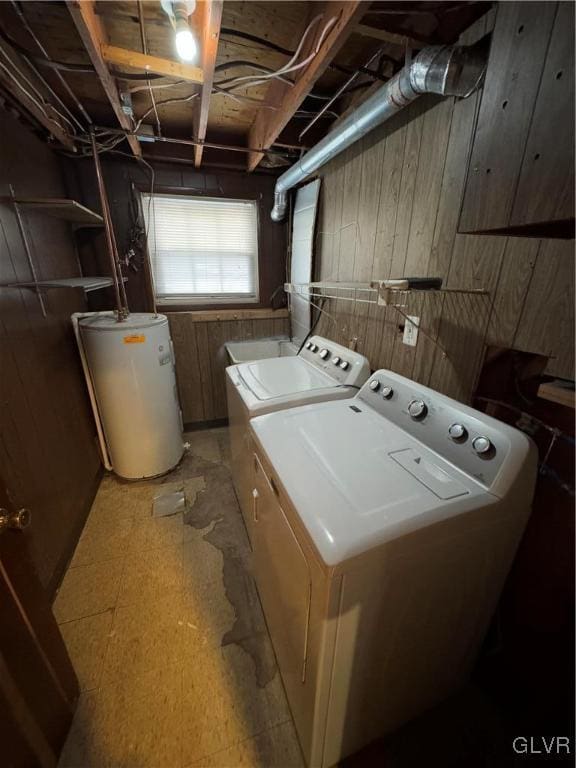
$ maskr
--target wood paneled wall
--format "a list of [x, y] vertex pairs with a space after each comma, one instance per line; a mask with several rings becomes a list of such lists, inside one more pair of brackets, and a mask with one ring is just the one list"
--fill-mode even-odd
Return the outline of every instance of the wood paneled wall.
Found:
[[[262, 174], [247, 174], [209, 168], [198, 170], [191, 166], [155, 162], [154, 188], [158, 191], [208, 196], [238, 198], [246, 197], [259, 200], [259, 260], [260, 300], [258, 304], [231, 305], [207, 313], [201, 308], [186, 312], [186, 306], [164, 310], [168, 316], [176, 352], [176, 371], [184, 423], [189, 424], [219, 420], [227, 417], [224, 371], [227, 362], [223, 344], [227, 340], [255, 338], [289, 333], [286, 311], [275, 314], [270, 308], [272, 293], [285, 282], [286, 248], [286, 226], [273, 223], [269, 214], [273, 204], [274, 176]], [[149, 190], [150, 177], [142, 166], [133, 161], [104, 160], [103, 166], [117, 240], [122, 253], [127, 249], [135, 219], [133, 184]], [[70, 195], [79, 197], [85, 204], [100, 210], [91, 161], [71, 161], [66, 169]], [[152, 311], [145, 250], [141, 250], [136, 256], [138, 271], [126, 270], [128, 299], [131, 311]], [[96, 236], [92, 233], [85, 236], [80, 249], [80, 257], [85, 273], [109, 273], [103, 233]], [[91, 297], [91, 309], [111, 308], [101, 303], [102, 297]], [[234, 320], [233, 306], [238, 317], [249, 319]]]
[[[11, 283], [32, 279], [13, 207], [9, 204], [0, 204], [0, 474], [15, 505], [29, 508], [32, 514], [32, 525], [25, 535], [30, 537], [34, 563], [40, 579], [50, 596], [54, 593], [74, 547], [95, 493], [101, 465], [95, 440], [95, 429], [70, 321], [70, 313], [86, 310], [84, 292], [77, 289], [50, 290], [44, 297], [46, 317], [34, 290], [9, 287]], [[0, 109], [0, 194], [7, 195], [11, 183], [17, 195], [33, 197], [65, 197], [59, 161], [42, 140], [36, 138], [12, 116]], [[71, 229], [66, 222], [37, 213], [22, 212], [39, 280], [80, 275]]]
[[[285, 282], [286, 244], [286, 225], [278, 225], [271, 221], [269, 214], [272, 207], [275, 177], [264, 174], [247, 174], [217, 169], [196, 169], [192, 166], [154, 162], [154, 189], [159, 192], [202, 196], [256, 199], [259, 205], [259, 268], [260, 302], [249, 307], [270, 307], [272, 293]], [[146, 190], [150, 189], [151, 177], [147, 169], [135, 161], [110, 159], [103, 156], [102, 164], [117, 241], [122, 254], [134, 243], [131, 238], [138, 215], [133, 186]], [[70, 196], [99, 211], [100, 206], [92, 160], [69, 160], [66, 169]], [[152, 311], [145, 247], [138, 249], [134, 263], [138, 267], [137, 272], [130, 268], [123, 270], [128, 278], [127, 293], [131, 312]], [[85, 273], [110, 273], [104, 233], [96, 236], [92, 233], [85, 236], [80, 244], [79, 256]], [[173, 307], [170, 311], [191, 309], [189, 307]]]
[[[422, 327], [429, 337], [420, 332], [416, 348], [402, 344], [403, 318], [391, 308], [330, 301], [326, 307], [333, 319], [324, 314], [317, 331], [346, 345], [357, 338], [357, 348], [369, 357], [373, 369], [389, 368], [461, 400], [469, 401], [482, 363], [486, 344], [514, 348], [550, 356], [549, 373], [572, 378], [574, 374], [574, 241], [456, 234], [457, 225], [479, 96], [478, 92], [465, 100], [422, 98], [324, 167], [316, 250], [317, 258], [316, 280], [364, 281], [409, 276], [441, 276], [448, 287], [487, 289], [490, 297], [413, 294], [403, 312], [420, 317]], [[470, 43], [485, 33], [486, 17], [467, 33], [465, 42]], [[442, 350], [430, 340], [438, 340]]]
[[175, 349], [177, 381], [184, 424], [191, 424], [213, 421], [227, 418], [225, 367], [229, 364], [224, 346], [225, 341], [255, 339], [289, 334], [288, 312], [284, 310], [245, 310], [237, 313], [232, 310], [206, 312], [178, 312], [168, 314], [171, 334]]

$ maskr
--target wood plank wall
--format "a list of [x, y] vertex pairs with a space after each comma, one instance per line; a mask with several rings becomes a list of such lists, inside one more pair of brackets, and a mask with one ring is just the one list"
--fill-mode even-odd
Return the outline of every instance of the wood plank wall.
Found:
[[[275, 177], [264, 174], [248, 174], [209, 168], [196, 169], [192, 166], [154, 162], [154, 190], [160, 193], [179, 194], [194, 196], [257, 199], [259, 206], [259, 274], [260, 302], [250, 307], [269, 307], [273, 292], [285, 282], [286, 225], [278, 225], [270, 220], [269, 212], [272, 206]], [[132, 160], [109, 159], [104, 156], [102, 162], [103, 172], [110, 203], [115, 233], [120, 251], [123, 255], [134, 244], [132, 237], [138, 214], [133, 185], [147, 191], [151, 188], [151, 178], [147, 168]], [[66, 164], [66, 178], [69, 194], [95, 210], [101, 210], [92, 160], [70, 159]], [[131, 312], [152, 311], [146, 264], [147, 256], [145, 249], [136, 248], [137, 253], [134, 262], [137, 269], [124, 269], [128, 278], [127, 294]], [[110, 272], [104, 234], [86, 233], [80, 242], [79, 255], [85, 274]], [[184, 310], [188, 307], [176, 307], [172, 309]]]
[[179, 394], [184, 423], [190, 425], [227, 418], [225, 371], [228, 362], [224, 345], [225, 341], [255, 339], [289, 334], [288, 312], [284, 310], [273, 311], [260, 309], [237, 312], [230, 310], [207, 312], [173, 312], [168, 315], [176, 359], [176, 370]]
[[[154, 187], [157, 191], [231, 198], [249, 197], [259, 201], [259, 258], [260, 304], [238, 305], [233, 312], [230, 305], [207, 314], [202, 308], [192, 311], [167, 311], [176, 352], [176, 371], [184, 422], [190, 424], [227, 418], [224, 372], [226, 361], [223, 345], [226, 340], [258, 338], [274, 335], [289, 335], [287, 313], [270, 310], [271, 296], [285, 282], [286, 246], [286, 226], [272, 222], [269, 215], [273, 202], [274, 177], [263, 174], [246, 174], [217, 169], [203, 168], [199, 170], [183, 164], [154, 163], [155, 174]], [[103, 160], [103, 168], [111, 206], [116, 236], [122, 253], [127, 249], [135, 221], [133, 183], [149, 190], [150, 177], [144, 168], [134, 161]], [[67, 164], [67, 182], [70, 196], [75, 196], [85, 204], [100, 209], [91, 160], [70, 160]], [[138, 271], [126, 270], [128, 299], [131, 311], [152, 311], [145, 266], [146, 252], [138, 252], [136, 260]], [[104, 235], [92, 232], [80, 236], [80, 258], [85, 274], [98, 272], [107, 274], [109, 270]], [[110, 308], [110, 304], [103, 304], [104, 297], [91, 294], [91, 310]]]
[[[32, 525], [25, 535], [30, 536], [32, 556], [41, 582], [52, 597], [73, 550], [95, 493], [101, 466], [95, 438], [95, 429], [70, 321], [71, 313], [86, 310], [85, 294], [79, 289], [57, 289], [45, 294], [45, 318], [36, 294], [32, 290], [7, 287], [11, 283], [32, 279], [14, 211], [10, 204], [0, 204], [0, 474], [15, 505], [29, 508], [32, 514]], [[16, 194], [32, 197], [65, 197], [63, 182], [57, 157], [12, 116], [0, 109], [0, 195], [9, 194], [8, 184], [13, 184]], [[37, 213], [24, 212], [24, 218], [39, 279], [70, 277], [80, 275], [71, 228], [66, 222]]]
[[[369, 357], [373, 369], [389, 368], [460, 400], [470, 400], [487, 345], [507, 347], [550, 356], [549, 373], [574, 378], [574, 241], [457, 234], [456, 230], [479, 95], [461, 101], [425, 96], [324, 167], [316, 245], [316, 280], [366, 280], [405, 276], [441, 276], [448, 287], [488, 289], [490, 297], [413, 295], [403, 312], [418, 316], [428, 336], [439, 341], [446, 355], [421, 332], [416, 348], [402, 344], [403, 318], [391, 308], [330, 301], [325, 308], [334, 318], [323, 315], [317, 331], [346, 345], [356, 339], [357, 348]], [[466, 33], [465, 43], [470, 43], [485, 33], [491, 17], [485, 17]]]

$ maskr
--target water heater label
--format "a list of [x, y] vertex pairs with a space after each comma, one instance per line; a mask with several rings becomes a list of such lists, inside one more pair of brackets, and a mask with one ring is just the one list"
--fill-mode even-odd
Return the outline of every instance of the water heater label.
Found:
[[135, 344], [144, 343], [146, 339], [146, 335], [130, 335], [122, 337], [124, 344]]

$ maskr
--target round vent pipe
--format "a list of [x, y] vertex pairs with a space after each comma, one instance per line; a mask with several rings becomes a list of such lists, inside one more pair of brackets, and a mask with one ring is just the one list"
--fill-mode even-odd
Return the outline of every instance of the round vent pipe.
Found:
[[279, 177], [275, 185], [274, 202], [270, 217], [277, 222], [283, 221], [286, 213], [288, 191], [293, 188], [358, 140], [424, 94], [431, 93], [443, 96], [454, 96], [465, 97], [471, 94], [480, 84], [486, 69], [486, 48], [482, 43], [471, 47], [445, 46], [431, 46], [424, 49], [407, 65], [352, 113], [287, 171]]

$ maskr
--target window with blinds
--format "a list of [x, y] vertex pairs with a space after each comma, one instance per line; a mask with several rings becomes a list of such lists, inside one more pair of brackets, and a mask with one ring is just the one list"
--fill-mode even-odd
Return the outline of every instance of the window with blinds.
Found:
[[206, 303], [219, 302], [258, 301], [258, 271], [257, 202], [250, 201], [214, 198], [143, 194], [142, 199], [156, 298], [160, 304], [189, 302]]

